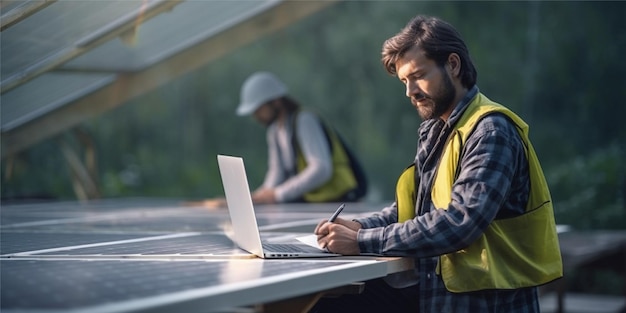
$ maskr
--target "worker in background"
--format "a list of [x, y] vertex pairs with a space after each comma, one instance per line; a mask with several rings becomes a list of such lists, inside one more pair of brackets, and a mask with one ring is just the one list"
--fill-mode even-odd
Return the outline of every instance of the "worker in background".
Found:
[[236, 111], [239, 116], [253, 115], [256, 121], [267, 127], [268, 167], [263, 184], [252, 193], [254, 203], [313, 202], [341, 202], [357, 201], [365, 195], [367, 189], [365, 177], [358, 161], [338, 133], [313, 112], [306, 110], [288, 94], [288, 88], [277, 76], [269, 72], [256, 72], [249, 76], [242, 85], [240, 103]]

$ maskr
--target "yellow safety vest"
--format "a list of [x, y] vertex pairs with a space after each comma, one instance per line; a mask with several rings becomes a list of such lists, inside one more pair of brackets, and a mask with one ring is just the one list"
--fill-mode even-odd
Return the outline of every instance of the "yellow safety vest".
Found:
[[[330, 179], [325, 183], [319, 187], [311, 191], [304, 194], [303, 197], [306, 202], [325, 202], [338, 201], [348, 192], [357, 187], [357, 181], [354, 174], [347, 154], [336, 133], [329, 127], [322, 123], [328, 138], [332, 155], [333, 173]], [[298, 144], [294, 140], [296, 153], [296, 166], [297, 172], [301, 172], [306, 168], [307, 164], [303, 154]], [[295, 121], [293, 130], [295, 131]]]
[[404, 170], [397, 180], [396, 191], [396, 205], [398, 209], [398, 222], [403, 222], [415, 218], [416, 196], [417, 198], [415, 187], [415, 164], [411, 164]]
[[[504, 114], [517, 126], [518, 132], [525, 146], [525, 151], [529, 164], [530, 192], [525, 214], [514, 217], [494, 220], [480, 237], [468, 247], [455, 252], [440, 256], [437, 271], [442, 277], [446, 288], [452, 292], [466, 292], [489, 289], [511, 289], [542, 285], [563, 276], [562, 263], [550, 193], [538, 159], [528, 137], [528, 125], [513, 112], [479, 93], [472, 101], [455, 126], [448, 140], [435, 175], [431, 197], [436, 209], [447, 209], [451, 199], [451, 192], [462, 151], [465, 142], [479, 120], [486, 115], [497, 112]], [[415, 196], [412, 203], [398, 208], [399, 217], [415, 214]], [[398, 185], [414, 184], [414, 179], [398, 181]], [[405, 193], [403, 198], [408, 199]]]

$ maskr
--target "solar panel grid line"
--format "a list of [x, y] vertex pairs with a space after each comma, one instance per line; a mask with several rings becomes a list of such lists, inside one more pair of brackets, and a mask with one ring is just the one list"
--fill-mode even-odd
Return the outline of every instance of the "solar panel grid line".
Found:
[[176, 211], [161, 211], [161, 212], [137, 210], [130, 210], [132, 211], [124, 212], [104, 213], [100, 212], [78, 217], [74, 217], [54, 219], [37, 219], [37, 215], [33, 217], [33, 221], [11, 224], [6, 224], [2, 225], [2, 229], [7, 229], [29, 227], [37, 226], [58, 225], [62, 225], [78, 223], [114, 220], [127, 220], [135, 218], [141, 220], [150, 217], [154, 218], [159, 216], [166, 217], [175, 216], [180, 213], [180, 210]]
[[175, 238], [193, 236], [200, 234], [198, 233], [179, 233], [175, 234], [172, 234], [160, 236], [149, 237], [133, 239], [105, 242], [96, 243], [73, 246], [68, 246], [56, 248], [45, 249], [30, 251], [22, 252], [11, 254], [5, 256], [23, 256], [46, 253], [53, 252], [65, 251], [75, 249], [90, 247], [102, 247], [124, 243], [145, 242], [155, 240], [159, 240], [169, 238]]
[[249, 259], [254, 259], [258, 257], [242, 250], [236, 250], [222, 254], [208, 253], [210, 254], [153, 254], [149, 255], [143, 254], [121, 254], [117, 255], [105, 254], [89, 254], [73, 255], [69, 254], [63, 255], [58, 254], [54, 255], [19, 256], [3, 257], [1, 259], [3, 258], [15, 260], [25, 260], [27, 259], [34, 260], [115, 260], [123, 261], [124, 260], [152, 260], [163, 261], [186, 260], [194, 261], [213, 260]]
[[69, 246], [73, 246], [92, 243], [114, 241], [146, 237], [156, 235], [149, 233], [92, 233], [82, 232], [78, 233], [72, 232], [67, 232], [45, 231], [46, 232], [21, 230], [19, 231], [0, 231], [0, 255], [6, 255], [15, 253]]

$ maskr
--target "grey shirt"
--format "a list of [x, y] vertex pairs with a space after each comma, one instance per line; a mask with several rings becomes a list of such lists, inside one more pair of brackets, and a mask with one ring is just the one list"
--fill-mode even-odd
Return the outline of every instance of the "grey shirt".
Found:
[[288, 116], [287, 122], [283, 123], [275, 122], [269, 126], [267, 132], [268, 154], [268, 170], [261, 188], [275, 188], [276, 202], [287, 202], [297, 199], [306, 193], [322, 185], [332, 177], [333, 167], [330, 149], [320, 121], [315, 114], [305, 111], [300, 111], [297, 115], [296, 128], [297, 140], [308, 166], [299, 173], [295, 173], [296, 156], [292, 142], [293, 130], [291, 121], [295, 116]]

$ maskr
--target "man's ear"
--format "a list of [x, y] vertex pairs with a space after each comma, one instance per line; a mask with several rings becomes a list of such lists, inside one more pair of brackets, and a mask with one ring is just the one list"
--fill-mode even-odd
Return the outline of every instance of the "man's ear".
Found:
[[448, 57], [447, 64], [447, 68], [449, 72], [449, 74], [453, 77], [458, 77], [460, 73], [461, 69], [461, 61], [459, 56], [455, 53], [451, 53]]

